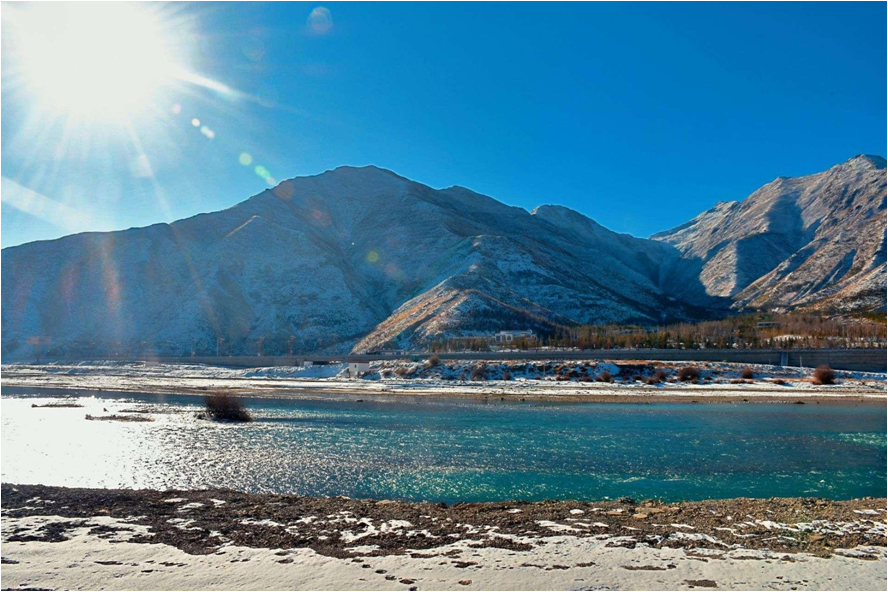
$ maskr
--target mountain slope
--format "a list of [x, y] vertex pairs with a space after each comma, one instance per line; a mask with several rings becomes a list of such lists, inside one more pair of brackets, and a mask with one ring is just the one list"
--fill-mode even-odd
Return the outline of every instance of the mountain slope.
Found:
[[[613, 257], [603, 257], [616, 247], [589, 237], [581, 238], [545, 219], [459, 187], [437, 190], [374, 167], [342, 167], [320, 175], [289, 180], [229, 209], [167, 224], [110, 233], [87, 233], [3, 250], [3, 346], [5, 356], [31, 351], [25, 344], [31, 336], [48, 337], [60, 351], [106, 353], [214, 351], [220, 338], [222, 352], [245, 353], [269, 352], [348, 348], [360, 341], [363, 350], [444, 334], [463, 334], [530, 324], [543, 330], [579, 322], [622, 322], [694, 317], [701, 311], [664, 293], [657, 278], [659, 259], [680, 260], [675, 248], [628, 236]], [[404, 313], [418, 306], [426, 314]]]
[[734, 298], [736, 308], [773, 308], [808, 307], [835, 310], [870, 310], [885, 306], [885, 240], [886, 180], [885, 160], [881, 157], [861, 155], [821, 173], [797, 178], [779, 178], [759, 189], [741, 202], [722, 202], [683, 225], [651, 237], [675, 246], [686, 260], [699, 262], [701, 268], [699, 278], [710, 295]]
[[437, 338], [528, 327], [545, 333], [578, 323], [631, 322], [644, 324], [723, 316], [732, 303], [737, 307], [805, 306], [844, 310], [885, 306], [885, 165], [877, 157], [858, 157], [818, 175], [773, 181], [742, 202], [722, 204], [652, 241], [612, 232], [582, 214], [560, 206], [544, 205], [530, 213], [460, 187], [436, 190], [375, 167], [341, 167], [319, 175], [292, 179], [230, 208], [166, 224], [106, 233], [86, 233], [2, 250], [2, 345], [4, 357], [31, 356], [30, 338], [49, 340], [56, 354], [84, 355], [213, 352], [239, 354], [365, 350], [420, 345]]

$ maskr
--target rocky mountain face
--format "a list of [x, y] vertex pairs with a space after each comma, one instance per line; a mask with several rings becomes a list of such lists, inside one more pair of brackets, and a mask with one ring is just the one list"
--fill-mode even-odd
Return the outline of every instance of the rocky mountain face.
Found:
[[678, 251], [669, 245], [612, 233], [574, 212], [550, 205], [532, 214], [459, 187], [435, 190], [374, 167], [342, 167], [317, 176], [292, 179], [226, 210], [166, 224], [109, 233], [87, 233], [3, 250], [3, 347], [7, 356], [25, 348], [28, 337], [43, 336], [73, 352], [97, 347], [122, 351], [214, 351], [221, 337], [220, 351], [246, 353], [268, 352], [308, 351], [357, 346], [360, 350], [377, 349], [387, 343], [404, 345], [443, 335], [462, 335], [515, 327], [530, 327], [544, 331], [568, 324], [594, 322], [654, 322], [671, 318], [699, 318], [705, 311], [668, 295], [660, 269], [681, 259]]
[[700, 267], [699, 277], [709, 295], [733, 298], [734, 308], [781, 309], [804, 307], [835, 311], [872, 310], [885, 307], [886, 289], [886, 160], [877, 156], [860, 155], [821, 173], [797, 178], [780, 177], [739, 202], [722, 202], [684, 225], [650, 237], [676, 246], [686, 260], [696, 262]]
[[[2, 348], [6, 358], [33, 354], [27, 340], [42, 337], [59, 353], [87, 355], [197, 352], [246, 354], [320, 351], [369, 351], [386, 347], [410, 347], [441, 337], [470, 335], [503, 329], [530, 328], [544, 332], [579, 323], [627, 322], [650, 323], [725, 315], [728, 305], [754, 306], [779, 300], [789, 305], [870, 306], [876, 292], [885, 293], [885, 161], [855, 159], [818, 176], [774, 181], [739, 205], [722, 204], [681, 227], [650, 240], [614, 233], [569, 208], [547, 205], [528, 212], [460, 187], [436, 190], [375, 167], [343, 167], [315, 176], [292, 179], [226, 210], [166, 224], [107, 233], [86, 233], [2, 250]], [[739, 216], [749, 201], [760, 202], [749, 215]]]

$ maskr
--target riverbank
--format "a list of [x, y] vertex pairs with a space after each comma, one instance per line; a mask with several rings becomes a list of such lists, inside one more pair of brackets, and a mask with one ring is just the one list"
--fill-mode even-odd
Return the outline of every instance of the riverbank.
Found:
[[[535, 362], [376, 362], [360, 377], [350, 377], [343, 365], [243, 369], [212, 366], [105, 362], [36, 365], [14, 364], [2, 366], [2, 387], [14, 387], [194, 395], [203, 396], [212, 391], [241, 396], [308, 397], [326, 395], [370, 396], [377, 395], [522, 399], [600, 402], [814, 402], [849, 401], [885, 403], [886, 397], [886, 374], [836, 371], [836, 385], [817, 385], [811, 369], [720, 363], [667, 363], [643, 360], [612, 362], [599, 360], [581, 361], [549, 361]], [[678, 378], [682, 368], [694, 368], [699, 374], [685, 381]]]
[[886, 586], [885, 498], [837, 502], [807, 498], [741, 499], [663, 504], [655, 501], [495, 503], [453, 505], [239, 493], [221, 490], [203, 491], [98, 490], [3, 484], [2, 488], [3, 588], [74, 588], [169, 589], [596, 589], [625, 588], [648, 589], [880, 589]]

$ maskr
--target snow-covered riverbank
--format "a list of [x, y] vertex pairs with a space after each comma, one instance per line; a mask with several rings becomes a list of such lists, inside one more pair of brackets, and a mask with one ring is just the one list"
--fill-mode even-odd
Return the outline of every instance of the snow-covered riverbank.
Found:
[[595, 503], [565, 502], [462, 504], [449, 507], [437, 504], [246, 494], [222, 491], [142, 491], [66, 489], [3, 484], [3, 588], [130, 589], [310, 589], [448, 590], [477, 589], [885, 589], [885, 499], [871, 499], [837, 502], [799, 498], [723, 500], [669, 504], [629, 500]]
[[[234, 368], [213, 366], [107, 362], [83, 362], [74, 364], [2, 365], [2, 386], [19, 387], [202, 394], [211, 391], [223, 391], [239, 395], [307, 396], [329, 394], [551, 398], [594, 401], [717, 400], [725, 399], [755, 401], [786, 400], [885, 400], [886, 374], [837, 371], [835, 385], [815, 385], [812, 369], [721, 363], [685, 363], [646, 361], [552, 361], [527, 362], [431, 361], [415, 362], [374, 362], [367, 373], [359, 377], [350, 377], [344, 364], [334, 364], [308, 367]], [[681, 368], [692, 367], [700, 374], [685, 381], [680, 380]]]

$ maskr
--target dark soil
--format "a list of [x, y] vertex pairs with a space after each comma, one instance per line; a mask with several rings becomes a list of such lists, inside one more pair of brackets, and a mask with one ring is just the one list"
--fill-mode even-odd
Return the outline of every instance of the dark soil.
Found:
[[[499, 536], [512, 535], [540, 538], [558, 534], [538, 522], [548, 521], [577, 529], [569, 534], [579, 537], [610, 536], [633, 537], [619, 544], [645, 544], [655, 547], [688, 547], [727, 550], [731, 545], [782, 552], [806, 552], [826, 556], [837, 550], [863, 545], [886, 546], [884, 527], [886, 501], [883, 497], [839, 502], [812, 498], [737, 499], [663, 504], [655, 501], [581, 502], [564, 501], [444, 504], [306, 497], [296, 495], [248, 494], [224, 490], [178, 491], [79, 489], [31, 485], [2, 484], [2, 513], [4, 517], [57, 516], [78, 519], [67, 523], [51, 523], [35, 531], [14, 533], [7, 540], [66, 540], [65, 530], [91, 525], [98, 536], [113, 536], [115, 528], [90, 524], [88, 519], [99, 515], [129, 520], [129, 524], [149, 526], [153, 536], [136, 536], [135, 542], [165, 543], [192, 554], [211, 554], [227, 541], [237, 545], [260, 548], [311, 548], [326, 556], [347, 557], [356, 555], [349, 547], [378, 544], [378, 550], [360, 555], [384, 555], [414, 552], [427, 555], [430, 550], [460, 540], [478, 541], [472, 546], [528, 551], [534, 545]], [[755, 520], [792, 524], [823, 520], [835, 523], [852, 523], [846, 528], [829, 528], [844, 533], [785, 531], [754, 524]], [[355, 541], [341, 540], [342, 533], [360, 534], [369, 526], [354, 519], [369, 521], [374, 532]], [[411, 526], [379, 532], [381, 523], [392, 520], [407, 520]], [[709, 535], [711, 541], [669, 536], [676, 533]], [[191, 519], [187, 529], [177, 527], [175, 519]], [[883, 511], [877, 515], [855, 513], [855, 509]], [[182, 507], [196, 502], [204, 505], [196, 508]], [[168, 502], [177, 497], [186, 501]], [[133, 530], [122, 525], [117, 530]]]

